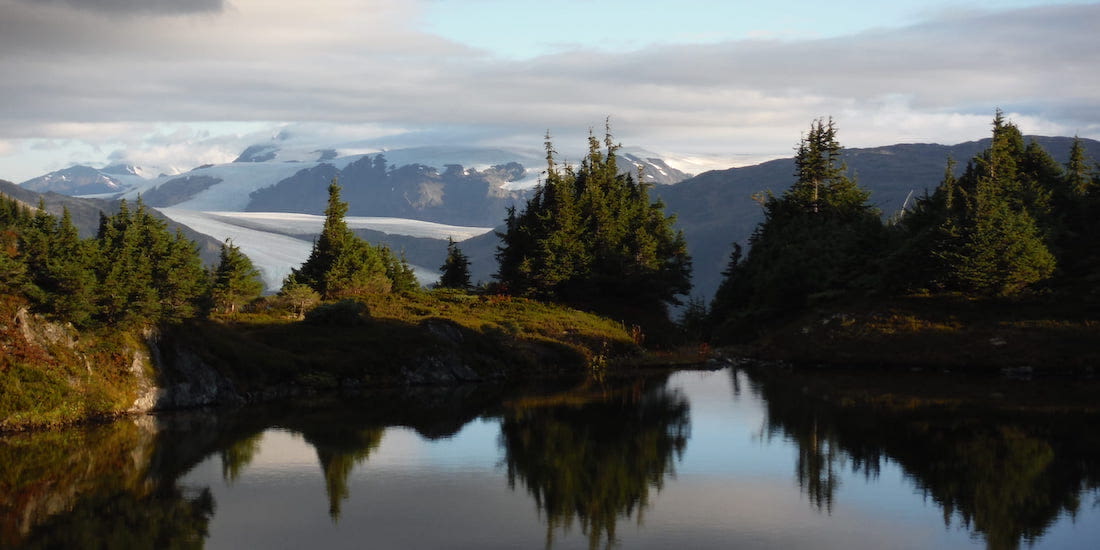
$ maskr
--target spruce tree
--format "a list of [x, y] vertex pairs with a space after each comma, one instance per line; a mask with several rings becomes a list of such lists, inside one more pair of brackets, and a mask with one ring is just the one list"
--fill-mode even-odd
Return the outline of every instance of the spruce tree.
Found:
[[736, 249], [711, 307], [715, 323], [727, 322], [736, 317], [750, 323], [803, 308], [812, 300], [850, 292], [863, 291], [877, 284], [874, 260], [885, 245], [885, 233], [877, 211], [868, 203], [869, 195], [849, 177], [836, 136], [837, 128], [832, 120], [816, 119], [797, 147], [795, 181], [781, 197], [766, 193], [757, 197], [764, 209], [764, 220], [752, 233], [749, 252], [743, 261]]
[[602, 143], [594, 135], [589, 136], [589, 151], [577, 169], [558, 166], [549, 136], [546, 141], [547, 174], [522, 212], [509, 210], [497, 255], [499, 266], [496, 276], [505, 290], [515, 294], [556, 301], [652, 325], [662, 319], [667, 323], [667, 304], [675, 302], [690, 289], [690, 261], [682, 235], [673, 230], [674, 217], [664, 215], [662, 202], [650, 202], [647, 185], [635, 181], [632, 175], [619, 173], [614, 156], [620, 145], [614, 144], [609, 128]]
[[50, 287], [47, 302], [48, 310], [78, 326], [86, 326], [91, 322], [94, 311], [94, 295], [96, 284], [87, 243], [79, 238], [78, 230], [73, 224], [69, 210], [64, 208], [62, 218], [52, 233], [50, 256], [47, 262], [45, 277], [48, 277]]
[[385, 276], [389, 281], [391, 291], [397, 293], [417, 292], [422, 288], [412, 268], [403, 252], [399, 255], [384, 245], [380, 245], [375, 248], [381, 254], [383, 263], [385, 267]]
[[443, 264], [440, 268], [441, 276], [437, 286], [441, 288], [463, 289], [467, 289], [471, 286], [469, 266], [469, 260], [451, 237], [448, 237], [447, 255]]
[[14, 230], [7, 228], [0, 228], [0, 293], [11, 294], [24, 294], [27, 285], [26, 266], [19, 256], [19, 241], [18, 236]]
[[94, 256], [92, 263], [98, 282], [96, 318], [105, 323], [151, 323], [174, 322], [193, 317], [202, 313], [202, 302], [207, 290], [208, 280], [195, 244], [178, 232], [173, 236], [163, 221], [152, 216], [139, 197], [135, 210], [131, 210], [125, 200], [120, 202], [119, 211], [113, 216], [101, 216], [99, 230], [93, 246]]
[[221, 249], [219, 263], [214, 272], [211, 290], [211, 298], [215, 308], [228, 313], [234, 313], [245, 304], [260, 296], [263, 290], [263, 284], [259, 272], [248, 257], [233, 243], [231, 239], [227, 239]]
[[328, 189], [328, 204], [326, 208], [324, 225], [305, 263], [297, 269], [293, 269], [285, 284], [305, 284], [320, 294], [324, 299], [413, 290], [419, 288], [412, 270], [405, 259], [396, 255], [385, 246], [372, 246], [356, 235], [347, 225], [345, 219], [349, 205], [340, 198], [341, 187], [334, 178]]
[[321, 299], [321, 295], [307, 285], [300, 283], [296, 283], [288, 279], [283, 285], [277, 296], [286, 304], [291, 308], [299, 319], [304, 318], [306, 311], [319, 303]]
[[954, 200], [941, 227], [941, 238], [932, 252], [932, 257], [945, 268], [944, 278], [950, 287], [968, 292], [1005, 295], [1016, 293], [1029, 285], [1050, 277], [1054, 271], [1055, 259], [1044, 240], [1044, 235], [1032, 214], [1044, 212], [1042, 202], [1035, 200], [1035, 188], [1029, 185], [1020, 166], [1027, 166], [1027, 150], [1015, 125], [1004, 120], [1003, 113], [998, 109], [993, 125], [993, 139], [990, 148], [972, 160], [956, 186], [959, 200]]
[[1090, 169], [1084, 147], [1079, 137], [1075, 136], [1071, 147], [1068, 161], [1065, 168], [1063, 181], [1064, 195], [1076, 197], [1083, 197], [1089, 194], [1094, 184], [1094, 179]]

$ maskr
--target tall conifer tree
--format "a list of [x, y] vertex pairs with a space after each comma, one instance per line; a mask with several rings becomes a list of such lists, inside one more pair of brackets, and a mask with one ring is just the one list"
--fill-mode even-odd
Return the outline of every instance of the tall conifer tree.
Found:
[[214, 272], [211, 288], [211, 296], [213, 304], [216, 308], [229, 313], [235, 312], [243, 305], [260, 296], [263, 290], [263, 285], [259, 272], [248, 257], [233, 243], [231, 239], [227, 239], [221, 249], [219, 263]]
[[440, 267], [441, 275], [438, 286], [442, 288], [462, 289], [466, 289], [471, 286], [469, 265], [469, 261], [467, 257], [452, 238], [448, 236], [448, 242], [447, 255], [443, 265]]
[[499, 267], [496, 277], [508, 292], [563, 302], [625, 318], [667, 318], [666, 304], [675, 302], [690, 289], [690, 261], [682, 235], [672, 229], [674, 218], [664, 214], [661, 201], [651, 202], [646, 184], [635, 181], [632, 175], [619, 173], [614, 156], [619, 147], [615, 144], [608, 129], [602, 142], [590, 134], [588, 152], [577, 169], [558, 166], [549, 136], [546, 141], [547, 163], [546, 180], [540, 184], [522, 212], [509, 211], [497, 256]]

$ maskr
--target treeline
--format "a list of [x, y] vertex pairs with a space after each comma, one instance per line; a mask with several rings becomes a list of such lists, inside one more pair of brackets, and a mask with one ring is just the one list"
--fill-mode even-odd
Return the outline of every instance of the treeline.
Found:
[[194, 244], [180, 233], [170, 233], [164, 222], [152, 216], [140, 200], [134, 210], [123, 200], [118, 213], [111, 216], [101, 215], [97, 236], [81, 240], [66, 208], [60, 219], [46, 212], [43, 202], [34, 208], [4, 196], [0, 202], [0, 227], [4, 244], [0, 259], [0, 289], [6, 294], [22, 294], [39, 310], [81, 327], [169, 322], [195, 317], [208, 310], [213, 285]]
[[[152, 325], [177, 322], [209, 315], [212, 311], [233, 312], [259, 298], [264, 290], [259, 271], [231, 240], [223, 245], [218, 266], [205, 268], [195, 243], [179, 232], [171, 233], [164, 222], [151, 214], [139, 197], [135, 209], [122, 200], [118, 213], [110, 216], [102, 214], [96, 237], [81, 240], [66, 208], [60, 218], [47, 213], [41, 200], [36, 209], [10, 197], [0, 196], [0, 294], [24, 297], [36, 311], [83, 328]], [[292, 272], [279, 296], [280, 305], [301, 315], [304, 309], [322, 299], [334, 299], [369, 292], [403, 291], [419, 288], [408, 264], [384, 246], [372, 246], [353, 234], [342, 220], [347, 205], [340, 202], [338, 191], [329, 198], [334, 207], [308, 261]]]
[[577, 168], [559, 165], [549, 135], [546, 141], [547, 176], [520, 212], [510, 208], [498, 252], [498, 291], [562, 303], [654, 329], [667, 322], [667, 306], [690, 290], [691, 262], [682, 233], [673, 230], [674, 217], [665, 215], [661, 201], [650, 202], [649, 186], [631, 174], [621, 174], [614, 155], [618, 149], [608, 130], [602, 143], [590, 134], [587, 155]]
[[[1079, 140], [1075, 140], [1068, 161], [1061, 165], [1034, 141], [1025, 144], [1021, 132], [998, 111], [993, 122], [993, 137], [991, 147], [968, 161], [961, 175], [956, 178], [955, 161], [949, 158], [942, 182], [910, 207], [886, 220], [868, 202], [869, 194], [858, 187], [843, 162], [833, 120], [815, 120], [797, 149], [795, 182], [781, 197], [769, 194], [758, 196], [766, 217], [752, 235], [747, 256], [736, 243], [721, 285], [704, 318], [721, 339], [749, 336], [763, 322], [778, 319], [824, 301], [841, 297], [949, 292], [978, 297], [1007, 296], [1042, 290], [1072, 293], [1076, 299], [1100, 299], [1096, 284], [1100, 271], [1100, 168], [1090, 163]], [[703, 317], [696, 303], [695, 318]]]

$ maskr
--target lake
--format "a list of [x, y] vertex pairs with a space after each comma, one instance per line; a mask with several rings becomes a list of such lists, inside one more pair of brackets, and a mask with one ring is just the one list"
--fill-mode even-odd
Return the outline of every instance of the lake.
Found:
[[948, 548], [1100, 548], [1100, 440], [1093, 388], [1075, 381], [1035, 382], [904, 373], [874, 377], [869, 374], [727, 369], [656, 374], [627, 379], [546, 383], [531, 388], [467, 386], [318, 398], [231, 410], [142, 416], [98, 426], [0, 437], [0, 548]]

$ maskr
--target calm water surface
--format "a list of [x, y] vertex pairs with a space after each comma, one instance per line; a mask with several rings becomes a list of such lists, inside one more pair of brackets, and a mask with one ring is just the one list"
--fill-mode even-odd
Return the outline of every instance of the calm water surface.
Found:
[[[941, 399], [897, 398], [896, 387], [870, 391], [847, 383], [838, 393], [832, 381], [730, 371], [696, 372], [532, 391], [469, 387], [284, 404], [215, 414], [161, 415], [97, 427], [0, 438], [0, 548], [603, 548], [1100, 548], [1100, 439], [1096, 415], [1050, 407], [956, 406]], [[993, 402], [1007, 399], [991, 390]]]

